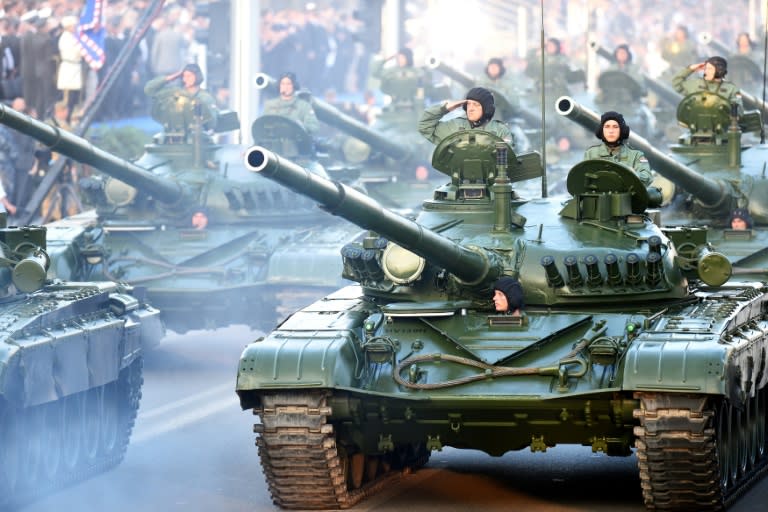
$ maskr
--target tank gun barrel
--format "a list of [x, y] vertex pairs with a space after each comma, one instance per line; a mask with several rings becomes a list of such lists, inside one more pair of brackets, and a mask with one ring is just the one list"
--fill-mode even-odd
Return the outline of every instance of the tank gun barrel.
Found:
[[368, 126], [353, 118], [345, 114], [332, 105], [320, 99], [312, 97], [311, 101], [317, 117], [320, 121], [335, 127], [375, 148], [394, 160], [399, 161], [407, 159], [412, 153], [409, 148], [390, 139], [372, 130]]
[[720, 54], [724, 57], [726, 57], [732, 54], [733, 50], [728, 48], [724, 43], [720, 41], [713, 38], [711, 33], [706, 31], [699, 33], [698, 37], [699, 43], [703, 45], [707, 45]]
[[365, 229], [371, 230], [450, 272], [465, 283], [473, 285], [491, 281], [497, 277], [499, 272], [484, 253], [471, 250], [447, 239], [415, 222], [386, 209], [377, 202], [360, 192], [340, 183], [323, 178], [259, 146], [254, 146], [246, 151], [245, 162], [247, 168], [283, 185], [292, 190], [316, 201], [331, 214], [339, 216]]
[[614, 54], [595, 41], [591, 41], [589, 44], [591, 48], [595, 51], [597, 55], [604, 58], [610, 62], [615, 62]]
[[[644, 152], [654, 170], [696, 197], [702, 204], [714, 207], [719, 205], [733, 193], [729, 185], [719, 180], [712, 180], [687, 167], [671, 157], [659, 151], [648, 140], [631, 131], [628, 140], [631, 146]], [[556, 101], [556, 109], [559, 114], [573, 121], [594, 133], [600, 125], [600, 115], [581, 105], [568, 96], [563, 96]]]
[[164, 203], [175, 204], [184, 196], [183, 190], [176, 183], [163, 180], [153, 175], [145, 169], [97, 148], [86, 140], [57, 127], [41, 122], [0, 103], [0, 123], [27, 135], [47, 146], [52, 150], [75, 160], [92, 166], [107, 174], [151, 195]]
[[434, 56], [430, 56], [427, 60], [427, 67], [436, 70], [467, 88], [473, 87], [477, 84], [477, 80], [472, 76], [467, 73], [462, 71], [447, 64]]

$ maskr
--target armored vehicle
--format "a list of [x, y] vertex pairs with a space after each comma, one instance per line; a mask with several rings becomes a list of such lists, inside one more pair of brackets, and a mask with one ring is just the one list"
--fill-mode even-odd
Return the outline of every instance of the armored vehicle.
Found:
[[[662, 231], [645, 212], [662, 201], [654, 189], [646, 189], [631, 169], [612, 162], [591, 159], [573, 167], [567, 181], [570, 199], [518, 200], [510, 184], [541, 163], [538, 155], [516, 155], [494, 135], [472, 131], [446, 137], [434, 152], [433, 167], [451, 176], [451, 183], [436, 190], [415, 220], [404, 219], [349, 187], [324, 180], [262, 148], [251, 148], [246, 155], [249, 168], [315, 200], [330, 212], [371, 231], [367, 239], [343, 248], [344, 274], [357, 283], [296, 312], [275, 330], [246, 347], [240, 358], [236, 389], [244, 409], [252, 409], [260, 420], [255, 426], [260, 459], [274, 503], [288, 509], [346, 508], [380, 488], [401, 467], [417, 468], [427, 462], [430, 452], [446, 446], [482, 450], [494, 456], [528, 447], [540, 453], [559, 443], [585, 445], [614, 457], [636, 452], [644, 500], [650, 510], [715, 510], [721, 508], [765, 466], [768, 326], [768, 294], [763, 283], [728, 283], [731, 269], [727, 258], [711, 250], [700, 227], [701, 244], [679, 247], [680, 230]], [[500, 276], [517, 278], [525, 305], [517, 315], [494, 310], [491, 299]]]
[[[666, 179], [656, 181], [665, 192], [665, 203], [658, 213], [658, 224], [674, 226], [707, 226], [709, 230], [708, 240], [732, 261], [735, 273], [744, 278], [765, 279], [768, 274], [768, 257], [765, 250], [768, 245], [768, 179], [765, 172], [768, 159], [768, 147], [764, 144], [747, 145], [741, 142], [742, 132], [759, 132], [761, 128], [760, 116], [754, 110], [738, 117], [724, 98], [708, 93], [697, 93], [687, 97], [680, 103], [677, 113], [679, 121], [686, 129], [676, 144], [668, 145], [672, 155], [663, 153], [637, 133], [631, 131], [628, 142], [631, 146], [644, 152], [654, 171]], [[557, 109], [560, 114], [592, 131], [599, 126], [600, 116], [567, 96], [558, 100]], [[752, 228], [744, 231], [731, 229], [729, 215], [737, 208], [747, 209], [753, 221]]]
[[[159, 134], [135, 163], [115, 157], [76, 136], [0, 105], [0, 122], [33, 137], [56, 152], [104, 172], [79, 181], [82, 199], [92, 210], [47, 225], [52, 264], [48, 275], [66, 280], [108, 280], [145, 286], [151, 303], [160, 309], [166, 326], [176, 332], [238, 324], [271, 329], [283, 313], [310, 302], [343, 284], [337, 250], [360, 233], [356, 228], [318, 216], [314, 204], [264, 180], [257, 180], [243, 166], [241, 145], [215, 143], [203, 129], [193, 104], [180, 104], [181, 113], [171, 112], [165, 125], [172, 128]], [[233, 113], [218, 116], [220, 132], [239, 125]], [[196, 222], [207, 217], [207, 225]]]
[[141, 290], [109, 282], [67, 282], [47, 279], [46, 228], [41, 226], [8, 227], [4, 211], [0, 215], [0, 315], [3, 327], [0, 345], [0, 498], [0, 509], [22, 503], [62, 485], [77, 481], [117, 465], [124, 457], [141, 397], [143, 353], [158, 343], [163, 334], [159, 312], [146, 304]]

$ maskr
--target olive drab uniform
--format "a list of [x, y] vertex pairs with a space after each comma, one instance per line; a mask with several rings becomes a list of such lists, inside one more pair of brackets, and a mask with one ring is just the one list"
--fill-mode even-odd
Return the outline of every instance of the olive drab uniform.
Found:
[[[144, 93], [153, 99], [152, 112], [152, 118], [161, 123], [166, 134], [188, 135], [188, 132], [194, 121], [194, 116], [201, 114], [204, 128], [210, 128], [215, 125], [218, 112], [214, 97], [204, 89], [198, 89], [196, 93], [191, 93], [185, 89], [168, 81], [164, 76], [159, 76], [146, 83]], [[200, 105], [200, 109], [196, 112], [196, 106]]]
[[739, 107], [739, 112], [743, 112], [743, 104], [739, 88], [731, 82], [724, 80], [706, 80], [702, 77], [689, 78], [694, 72], [688, 66], [676, 73], [672, 80], [673, 87], [677, 91], [685, 96], [701, 92], [707, 92], [716, 94], [726, 99], [731, 103], [736, 103]]
[[[469, 130], [473, 128], [465, 114], [442, 122], [441, 118], [449, 112], [446, 106], [446, 102], [442, 102], [425, 109], [419, 121], [418, 128], [420, 133], [431, 142], [438, 144], [446, 137], [461, 130]], [[503, 122], [493, 119], [473, 129], [483, 130], [493, 134], [499, 137], [511, 145], [514, 145], [510, 130]]]
[[649, 163], [643, 152], [629, 147], [622, 143], [615, 147], [610, 147], [604, 143], [601, 143], [590, 147], [585, 151], [584, 160], [594, 159], [611, 160], [622, 164], [632, 168], [645, 186], [649, 186], [653, 179]]
[[276, 115], [285, 117], [299, 122], [310, 135], [314, 135], [318, 133], [320, 129], [320, 125], [313, 108], [310, 102], [300, 97], [295, 96], [286, 100], [280, 97], [267, 100], [264, 105], [263, 115]]

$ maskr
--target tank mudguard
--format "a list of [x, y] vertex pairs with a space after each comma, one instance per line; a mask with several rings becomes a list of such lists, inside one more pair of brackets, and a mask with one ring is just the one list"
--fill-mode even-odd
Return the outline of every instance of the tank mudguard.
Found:
[[713, 303], [728, 300], [722, 307], [728, 314], [722, 316], [707, 307], [707, 301], [660, 323], [634, 340], [626, 352], [623, 373], [623, 388], [628, 391], [693, 393], [726, 396], [733, 404], [740, 404], [766, 384], [766, 339], [768, 335], [768, 321], [763, 317], [768, 297], [760, 292], [734, 287], [729, 290], [724, 288], [710, 294]]
[[361, 368], [362, 362], [359, 354], [355, 351], [353, 342], [354, 334], [346, 329], [335, 331], [275, 331], [264, 340], [250, 344], [241, 355], [238, 371], [237, 384], [237, 392], [242, 391], [285, 388], [347, 388], [353, 385], [355, 369]]

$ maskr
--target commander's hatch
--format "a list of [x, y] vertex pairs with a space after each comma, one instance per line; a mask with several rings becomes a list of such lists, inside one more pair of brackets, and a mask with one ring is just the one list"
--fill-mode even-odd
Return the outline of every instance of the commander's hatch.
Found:
[[606, 160], [594, 159], [580, 162], [570, 170], [567, 179], [567, 190], [573, 196], [560, 213], [561, 216], [578, 220], [592, 220], [604, 222], [613, 219], [641, 216], [649, 206], [650, 199], [648, 191], [632, 168], [622, 164]]
[[314, 159], [316, 155], [314, 141], [309, 134], [298, 121], [283, 116], [270, 114], [259, 117], [252, 123], [251, 130], [254, 144], [265, 147], [289, 159], [305, 158]]
[[[505, 143], [502, 139], [489, 132], [474, 129], [459, 131], [443, 139], [433, 152], [432, 165], [435, 169], [451, 177], [451, 184], [436, 190], [436, 199], [457, 200], [470, 200], [487, 199], [490, 195], [489, 187], [493, 184], [497, 174], [497, 143]], [[508, 179], [512, 183], [543, 176], [543, 170], [540, 155], [536, 152], [516, 155], [508, 143], [506, 167]]]

